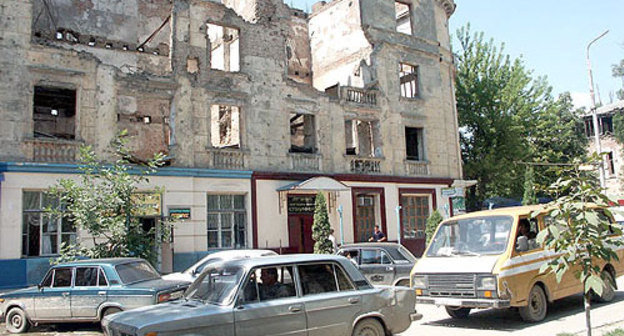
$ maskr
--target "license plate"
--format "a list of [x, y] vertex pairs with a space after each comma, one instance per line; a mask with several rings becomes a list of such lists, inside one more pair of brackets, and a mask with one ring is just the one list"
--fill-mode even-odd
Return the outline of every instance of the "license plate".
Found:
[[458, 305], [458, 304], [457, 300], [448, 298], [436, 298], [435, 300], [435, 304], [438, 305]]

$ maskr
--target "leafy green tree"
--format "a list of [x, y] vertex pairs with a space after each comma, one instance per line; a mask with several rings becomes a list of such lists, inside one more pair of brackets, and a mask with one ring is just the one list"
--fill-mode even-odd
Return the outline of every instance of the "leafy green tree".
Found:
[[433, 236], [434, 233], [440, 223], [442, 222], [443, 218], [439, 211], [437, 209], [432, 212], [432, 214], [427, 218], [426, 223], [425, 233], [426, 237], [426, 245], [428, 245]]
[[[590, 300], [592, 295], [604, 301], [612, 300], [614, 295], [615, 279], [611, 268], [601, 266], [619, 258], [613, 249], [623, 244], [618, 236], [622, 234], [620, 227], [610, 224], [608, 207], [611, 202], [598, 185], [595, 175], [578, 169], [578, 165], [570, 169], [563, 170], [559, 179], [549, 186], [547, 190], [555, 200], [546, 206], [549, 211], [546, 220], [546, 229], [541, 231], [536, 238], [538, 242], [554, 252], [555, 258], [541, 267], [540, 272], [554, 272], [559, 283], [566, 272], [573, 272], [574, 276], [583, 284], [585, 313], [588, 335], [591, 335]], [[596, 163], [599, 157], [594, 154], [593, 159]]]
[[332, 254], [333, 246], [329, 239], [330, 231], [330, 225], [327, 210], [325, 196], [320, 192], [316, 194], [315, 205], [314, 219], [312, 227], [312, 237], [315, 242], [314, 247], [314, 253], [319, 254]]
[[612, 121], [613, 123], [613, 134], [615, 138], [620, 144], [624, 144], [624, 114], [618, 112], [613, 115]]
[[[579, 153], [585, 153], [579, 136], [578, 119], [571, 111], [571, 100], [565, 95], [556, 100], [552, 99], [551, 88], [544, 78], [533, 79], [532, 72], [526, 69], [521, 59], [513, 59], [503, 53], [504, 45], [496, 46], [492, 40], [485, 41], [483, 33], [471, 33], [469, 25], [456, 31], [459, 44], [457, 58], [456, 93], [462, 155], [464, 162], [464, 177], [479, 181], [476, 186], [468, 190], [466, 206], [470, 209], [478, 208], [484, 199], [496, 196], [518, 198], [523, 194], [523, 177], [527, 166], [516, 163], [526, 161], [554, 162], [567, 156], [574, 157]], [[536, 171], [535, 182], [552, 182], [553, 176]], [[556, 141], [545, 141], [554, 137]], [[569, 144], [565, 144], [569, 140], [574, 140]]]
[[[59, 198], [67, 209], [47, 209], [57, 215], [67, 216], [77, 229], [85, 231], [91, 238], [90, 244], [78, 241], [74, 244], [62, 244], [60, 255], [57, 261], [66, 261], [81, 257], [97, 258], [134, 256], [143, 258], [155, 265], [157, 256], [155, 252], [155, 236], [153, 229], [148, 232], [144, 231], [140, 222], [135, 216], [139, 208], [133, 201], [133, 196], [137, 191], [137, 184], [149, 182], [147, 176], [154, 172], [156, 168], [162, 165], [164, 154], [157, 154], [145, 164], [140, 166], [131, 165], [129, 161], [131, 155], [127, 147], [128, 141], [126, 132], [122, 131], [110, 144], [109, 150], [111, 150], [115, 161], [109, 164], [99, 160], [91, 146], [81, 146], [79, 155], [81, 176], [77, 179], [61, 179], [47, 193]], [[166, 227], [163, 232], [169, 232]]]
[[535, 191], [534, 178], [534, 169], [531, 165], [525, 170], [524, 187], [524, 193], [522, 203], [523, 205], [527, 205], [538, 204], [537, 199]]
[[612, 73], [613, 77], [620, 78], [622, 79], [622, 83], [623, 89], [618, 90], [616, 94], [617, 94], [618, 99], [624, 100], [624, 59], [622, 60], [621, 60], [619, 64], [614, 64], [612, 67]]

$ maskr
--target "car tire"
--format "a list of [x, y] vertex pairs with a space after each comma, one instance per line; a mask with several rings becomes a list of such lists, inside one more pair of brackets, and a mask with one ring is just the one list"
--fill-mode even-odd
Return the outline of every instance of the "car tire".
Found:
[[395, 286], [400, 286], [409, 287], [410, 285], [409, 280], [403, 279], [405, 280], [402, 280], [398, 282], [397, 282]]
[[23, 333], [27, 331], [30, 327], [30, 323], [24, 311], [21, 308], [15, 307], [8, 311], [6, 318], [6, 329], [11, 333]]
[[537, 322], [542, 321], [545, 317], [547, 313], [547, 306], [548, 304], [544, 290], [541, 286], [535, 284], [529, 293], [528, 302], [528, 306], [519, 307], [519, 313], [522, 319], [526, 322]]
[[592, 299], [597, 302], [602, 303], [611, 302], [615, 297], [615, 281], [612, 274], [608, 270], [603, 270], [601, 276], [605, 284], [602, 295], [598, 295], [592, 291]]
[[366, 318], [366, 319], [359, 321], [356, 325], [352, 332], [352, 336], [385, 336], [385, 331], [383, 327], [380, 322], [375, 319], [371, 318]]
[[110, 315], [123, 311], [120, 308], [112, 307], [109, 308], [106, 308], [103, 312], [101, 318], [102, 319], [107, 316]]
[[458, 319], [464, 319], [468, 317], [470, 313], [471, 309], [471, 308], [466, 307], [452, 306], [445, 306], [445, 307], [447, 314], [453, 318]]

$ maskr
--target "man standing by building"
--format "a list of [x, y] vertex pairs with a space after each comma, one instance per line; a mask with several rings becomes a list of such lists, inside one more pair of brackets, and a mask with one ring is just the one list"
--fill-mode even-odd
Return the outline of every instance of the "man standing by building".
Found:
[[374, 230], [373, 236], [369, 238], [369, 241], [374, 242], [382, 242], [387, 240], [386, 236], [385, 235], [380, 229], [379, 225], [375, 225]]
[[332, 253], [334, 253], [338, 250], [338, 246], [337, 245], [335, 236], [333, 235], [334, 231], [334, 229], [330, 229], [330, 233], [328, 237], [332, 244]]

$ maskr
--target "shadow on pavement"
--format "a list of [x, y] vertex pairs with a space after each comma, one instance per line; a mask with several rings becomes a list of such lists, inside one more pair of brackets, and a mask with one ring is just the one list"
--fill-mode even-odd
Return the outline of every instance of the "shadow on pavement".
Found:
[[[99, 323], [61, 323], [59, 324], [45, 324], [37, 326], [31, 326], [28, 332], [24, 334], [18, 334], [21, 335], [64, 335], [71, 332], [74, 335], [102, 335], [102, 330]], [[0, 326], [0, 335], [11, 335], [6, 331], [4, 322]]]
[[[528, 323], [523, 321], [515, 308], [501, 309], [473, 310], [467, 319], [453, 319], [451, 318], [423, 323], [423, 325], [438, 326], [456, 328], [486, 330], [513, 331], [521, 330], [531, 325], [537, 325], [558, 320], [584, 311], [583, 304], [583, 297], [579, 294], [559, 300], [549, 304], [547, 316], [543, 321], [536, 323]], [[624, 300], [624, 291], [616, 291], [616, 295], [613, 301], [608, 303], [598, 303], [592, 302], [592, 309], [598, 308], [619, 302]]]

